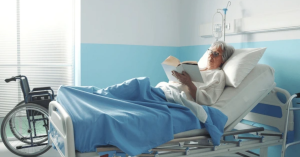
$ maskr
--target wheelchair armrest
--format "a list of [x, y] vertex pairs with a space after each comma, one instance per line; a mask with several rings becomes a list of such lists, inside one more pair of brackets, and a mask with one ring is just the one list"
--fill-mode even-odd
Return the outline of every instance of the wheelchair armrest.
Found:
[[36, 88], [32, 88], [34, 89], [31, 91], [35, 91], [46, 90], [52, 90], [51, 87], [40, 87]]
[[[54, 99], [53, 94], [48, 93], [50, 92], [48, 91], [35, 91], [37, 92], [32, 91], [30, 92], [29, 92], [25, 99], [25, 103], [27, 103], [27, 102], [32, 100], [33, 96], [46, 96], [46, 95], [50, 96], [50, 99], [53, 100]], [[53, 93], [53, 90], [51, 90], [52, 92]]]
[[33, 88], [32, 92], [33, 91], [37, 91], [46, 90], [51, 90], [52, 94], [52, 97], [54, 97], [54, 92], [51, 87], [36, 87], [38, 88]]
[[38, 92], [30, 92], [29, 91], [28, 96], [39, 95], [45, 94], [49, 94], [49, 92], [47, 91], [40, 91]]

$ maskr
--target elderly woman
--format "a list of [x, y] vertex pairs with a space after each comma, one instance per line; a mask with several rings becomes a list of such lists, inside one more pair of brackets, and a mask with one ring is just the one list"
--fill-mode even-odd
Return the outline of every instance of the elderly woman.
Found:
[[215, 104], [222, 93], [224, 89], [225, 85], [225, 78], [224, 73], [221, 67], [228, 59], [233, 53], [235, 49], [231, 46], [227, 45], [224, 41], [215, 41], [211, 46], [206, 53], [208, 53], [207, 64], [206, 68], [200, 70], [202, 76], [205, 83], [196, 82], [192, 82], [190, 77], [185, 71], [181, 74], [175, 71], [172, 72], [172, 75], [176, 77], [181, 83], [169, 82], [170, 85], [177, 88], [180, 92], [184, 92], [188, 100], [190, 100], [202, 105], [211, 105]]

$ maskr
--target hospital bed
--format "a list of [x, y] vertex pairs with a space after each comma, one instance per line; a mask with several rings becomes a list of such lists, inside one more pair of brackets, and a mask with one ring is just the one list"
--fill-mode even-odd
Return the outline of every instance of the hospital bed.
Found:
[[[174, 135], [174, 139], [158, 147], [152, 149], [147, 153], [138, 155], [138, 156], [153, 157], [161, 156], [165, 157], [182, 156], [204, 156], [208, 157], [219, 156], [256, 156], [267, 157], [267, 151], [268, 147], [276, 145], [283, 145], [283, 155], [286, 148], [292, 144], [285, 145], [288, 133], [292, 133], [294, 129], [293, 112], [289, 110], [295, 110], [296, 108], [290, 108], [289, 104], [296, 95], [291, 96], [286, 90], [276, 87], [274, 80], [274, 70], [270, 67], [266, 65], [258, 64], [247, 76], [237, 88], [230, 87], [226, 87], [218, 101], [213, 107], [218, 109], [228, 116], [228, 120], [224, 129], [224, 136], [220, 139], [221, 143], [219, 146], [214, 146], [210, 140], [210, 136], [205, 129], [197, 129], [179, 133]], [[58, 102], [52, 101], [49, 107], [49, 120], [50, 124], [49, 131], [49, 141], [62, 157], [94, 157], [107, 154], [111, 157], [114, 156], [119, 156], [123, 157], [128, 156], [118, 148], [113, 146], [106, 146], [96, 148], [95, 152], [82, 153], [75, 151], [74, 140], [74, 133], [72, 120], [68, 114]], [[274, 107], [280, 110], [283, 116], [271, 116], [256, 112], [250, 112], [258, 105], [256, 104]], [[278, 93], [282, 93], [287, 101], [281, 102], [278, 97]], [[253, 149], [260, 149], [260, 155], [249, 150]], [[272, 127], [277, 128], [279, 131], [269, 130], [266, 129]], [[251, 123], [241, 123], [241, 121], [251, 121]], [[250, 136], [242, 136], [247, 133]]]

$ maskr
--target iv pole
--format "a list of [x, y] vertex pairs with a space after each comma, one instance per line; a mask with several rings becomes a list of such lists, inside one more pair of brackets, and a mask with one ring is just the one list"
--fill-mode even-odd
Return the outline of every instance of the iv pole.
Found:
[[[231, 3], [232, 2], [228, 1], [227, 6], [226, 8], [222, 9], [217, 9], [217, 11], [214, 15], [213, 17], [213, 21], [212, 25], [213, 35], [216, 39], [217, 41], [218, 39], [218, 38], [222, 37], [222, 35], [223, 34], [218, 34], [221, 35], [221, 36], [219, 37], [214, 35], [214, 27], [215, 27], [214, 20], [216, 14], [219, 13], [221, 15], [222, 19], [222, 25], [221, 30], [219, 29], [215, 31], [216, 32], [224, 31], [223, 32], [224, 41], [225, 43], [225, 39], [226, 23], [226, 13], [228, 9], [227, 9], [229, 5], [230, 7]], [[223, 15], [220, 11], [224, 10], [222, 11], [224, 11], [224, 17]]]
[[224, 13], [224, 27], [223, 25], [224, 31], [223, 33], [224, 37], [224, 41], [225, 43], [225, 38], [226, 24], [226, 13], [228, 9], [227, 9], [229, 5], [230, 7], [231, 3], [232, 2], [228, 1], [227, 6], [227, 7], [223, 9]]

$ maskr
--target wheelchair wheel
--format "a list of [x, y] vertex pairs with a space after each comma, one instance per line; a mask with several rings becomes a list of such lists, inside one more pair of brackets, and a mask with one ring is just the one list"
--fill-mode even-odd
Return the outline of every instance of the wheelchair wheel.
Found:
[[11, 152], [17, 155], [27, 157], [31, 157], [41, 155], [47, 151], [52, 147], [48, 145], [48, 136], [47, 132], [48, 128], [48, 111], [44, 107], [31, 103], [26, 104], [17, 106], [7, 114], [2, 123], [1, 130], [1, 137], [4, 144]]
[[26, 104], [25, 103], [24, 100], [20, 102], [14, 107], [16, 107], [22, 105]]
[[[9, 121], [10, 128], [11, 132], [14, 136], [15, 137], [19, 140], [25, 143], [30, 144], [31, 144], [31, 139], [29, 138], [24, 137], [23, 134], [22, 129], [18, 128], [19, 125], [20, 127], [20, 117], [16, 116], [12, 116], [10, 120]], [[35, 114], [34, 117], [39, 118], [45, 118], [45, 120], [41, 121], [36, 121], [35, 124], [35, 131], [39, 133], [46, 134], [47, 134], [48, 130], [48, 119], [43, 115], [39, 114]], [[32, 142], [35, 144], [42, 143], [48, 140], [48, 138], [46, 137], [42, 138], [39, 138]], [[17, 107], [21, 105], [24, 105], [25, 103], [26, 102], [22, 101], [20, 103], [15, 106]], [[23, 117], [23, 121], [24, 123], [24, 119]], [[41, 105], [40, 107], [42, 107]]]

